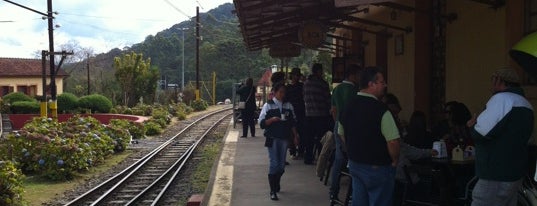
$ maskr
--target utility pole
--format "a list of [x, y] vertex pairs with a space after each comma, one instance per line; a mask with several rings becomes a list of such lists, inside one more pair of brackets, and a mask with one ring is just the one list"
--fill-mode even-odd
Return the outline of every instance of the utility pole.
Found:
[[201, 39], [199, 32], [200, 25], [199, 12], [199, 8], [197, 5], [196, 10], [196, 87], [195, 94], [196, 100], [200, 100], [199, 80], [199, 51], [200, 37]]
[[87, 63], [86, 61], [87, 65], [86, 63], [87, 69], [87, 95], [90, 95], [90, 71], [89, 62], [90, 56], [88, 52], [87, 57]]
[[53, 119], [57, 119], [57, 103], [56, 94], [57, 96], [55, 77], [56, 79], [56, 75], [55, 60], [54, 48], [53, 33], [53, 17], [52, 0], [47, 0], [47, 12], [48, 26], [49, 48], [49, 52], [50, 56], [49, 58], [50, 74], [51, 82], [50, 80], [51, 97], [51, 101], [50, 105], [51, 115]]

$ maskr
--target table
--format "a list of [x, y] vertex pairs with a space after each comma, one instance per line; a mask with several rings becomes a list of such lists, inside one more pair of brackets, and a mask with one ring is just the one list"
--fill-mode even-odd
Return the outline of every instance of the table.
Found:
[[457, 205], [470, 201], [471, 193], [470, 189], [472, 188], [471, 183], [475, 183], [475, 174], [474, 159], [468, 159], [460, 161], [447, 159], [448, 158], [432, 158], [430, 159], [422, 159], [410, 162], [417, 165], [430, 167], [434, 171], [433, 180], [433, 186], [438, 190], [439, 196], [439, 201], [440, 205]]

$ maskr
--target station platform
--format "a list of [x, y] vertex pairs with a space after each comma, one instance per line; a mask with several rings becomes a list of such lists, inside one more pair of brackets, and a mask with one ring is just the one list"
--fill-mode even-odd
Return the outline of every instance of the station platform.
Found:
[[267, 149], [264, 145], [264, 141], [263, 130], [256, 124], [256, 137], [239, 138], [242, 133], [242, 124], [238, 123], [234, 129], [232, 121], [225, 136], [225, 141], [221, 155], [216, 166], [213, 170], [211, 179], [203, 200], [201, 205], [218, 206], [249, 206], [253, 205], [260, 206], [268, 205], [295, 206], [299, 205], [316, 206], [323, 206], [330, 205], [329, 194], [329, 185], [324, 185], [317, 176], [315, 172], [315, 165], [305, 165], [302, 160], [293, 160], [288, 157], [288, 162], [291, 164], [286, 166], [285, 172], [281, 180], [281, 190], [278, 194], [279, 200], [277, 201], [270, 200], [269, 195], [270, 190], [267, 177], [269, 160]]

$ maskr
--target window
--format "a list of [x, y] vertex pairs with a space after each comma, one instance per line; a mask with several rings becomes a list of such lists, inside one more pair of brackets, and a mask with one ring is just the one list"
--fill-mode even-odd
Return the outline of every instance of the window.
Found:
[[3, 96], [7, 95], [8, 94], [13, 92], [14, 88], [11, 86], [0, 86], [0, 97]]
[[20, 92], [25, 94], [29, 96], [35, 96], [37, 91], [37, 87], [36, 85], [33, 85], [29, 86], [17, 86], [17, 92]]

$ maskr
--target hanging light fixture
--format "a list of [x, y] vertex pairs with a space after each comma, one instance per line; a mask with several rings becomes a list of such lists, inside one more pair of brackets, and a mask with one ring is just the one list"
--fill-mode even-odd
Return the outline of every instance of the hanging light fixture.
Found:
[[516, 62], [529, 74], [534, 77], [537, 77], [537, 32], [530, 34], [525, 37], [512, 47], [509, 53], [512, 58]]

